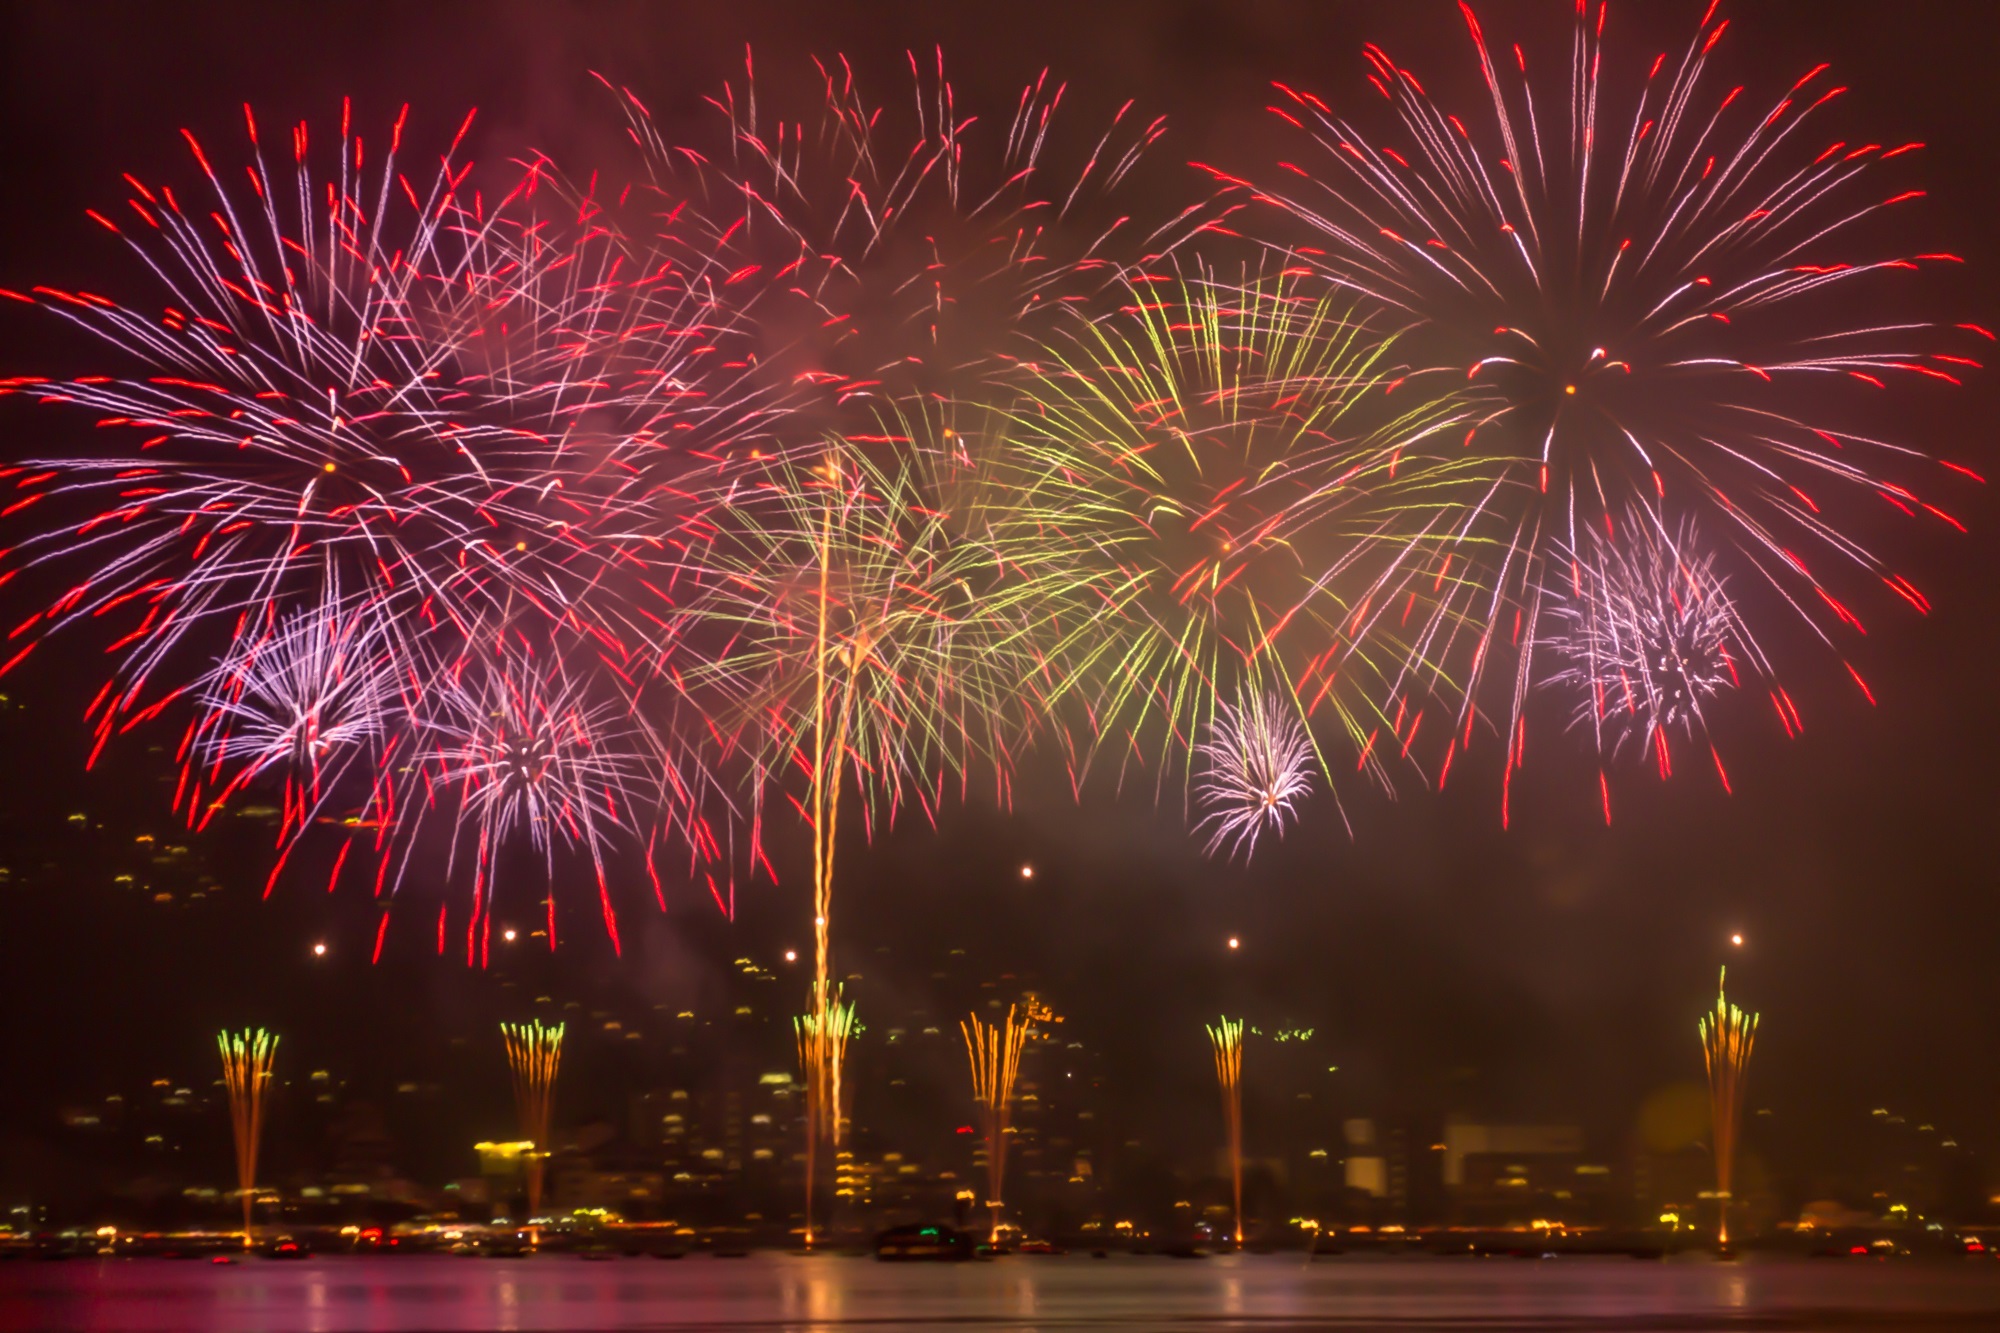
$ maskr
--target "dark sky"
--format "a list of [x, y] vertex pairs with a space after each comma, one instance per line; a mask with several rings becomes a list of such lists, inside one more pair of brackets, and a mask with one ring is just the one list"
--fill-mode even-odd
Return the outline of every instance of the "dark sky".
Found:
[[[1195, 1019], [1225, 1006], [1316, 1025], [1354, 1072], [1353, 1108], [1455, 1096], [1486, 1115], [1580, 1116], [1616, 1133], [1649, 1088], [1700, 1073], [1693, 1028], [1732, 929], [1746, 933], [1735, 992], [1765, 1014], [1751, 1100], [1827, 1124], [1888, 1104], [1989, 1150], [2000, 1079], [2000, 910], [1991, 839], [2000, 713], [1992, 683], [2000, 635], [2000, 510], [1984, 491], [1956, 497], [1969, 537], [1887, 522], [1869, 536], [1893, 547], [1936, 604], [1929, 619], [1880, 603], [1853, 655], [1881, 702], [1871, 709], [1801, 642], [1793, 682], [1808, 728], [1793, 742], [1747, 710], [1721, 727], [1736, 795], [1695, 773], [1664, 787], [1635, 771], [1623, 776], [1616, 826], [1602, 828], [1582, 742], [1541, 725], [1508, 832], [1499, 827], [1496, 772], [1470, 766], [1444, 796], [1355, 797], [1351, 840], [1332, 819], [1312, 820], [1246, 870], [1202, 861], [1174, 810], [1100, 791], [1082, 812], [1033, 781], [1010, 813], [982, 805], [897, 829], [844, 867], [851, 948], [889, 939], [913, 954], [950, 936], [978, 936], [1007, 965], [1047, 976], [1076, 1011], [1171, 1091], [1198, 1085], [1206, 1067]], [[246, 100], [272, 121], [336, 116], [341, 95], [385, 121], [403, 100], [441, 129], [477, 104], [485, 157], [538, 147], [575, 162], [615, 144], [616, 116], [589, 70], [639, 89], [665, 121], [692, 116], [754, 41], [761, 70], [809, 72], [803, 53], [847, 51], [887, 98], [902, 50], [942, 42], [963, 102], [1007, 108], [1020, 84], [1048, 64], [1102, 111], [1128, 98], [1170, 118], [1147, 188], [1199, 191], [1186, 160], [1268, 164], [1267, 80], [1358, 96], [1363, 42], [1378, 41], [1461, 100], [1471, 93], [1469, 52], [1453, 5], [1249, 4], [1211, 4], [228, 6], [11, 5], [0, 91], [0, 287], [97, 282], [119, 260], [82, 211], [121, 198], [117, 175], [183, 171], [177, 126], [233, 134]], [[0, 889], [0, 984], [46, 1023], [0, 1047], [9, 1115], [31, 1115], [34, 1098], [86, 1091], [160, 1051], [196, 1060], [218, 1023], [269, 1016], [320, 1043], [312, 1059], [359, 1061], [394, 1029], [456, 1024], [496, 1003], [493, 980], [415, 953], [366, 968], [368, 909], [296, 882], [260, 906], [255, 856], [233, 848], [227, 903], [206, 915], [152, 911], [94, 881]], [[1737, 4], [1723, 63], [1762, 89], [1826, 60], [1854, 90], [1840, 115], [1856, 137], [1927, 141], [1921, 247], [1967, 254], [1962, 284], [1937, 294], [1945, 317], [1994, 322], [2000, 9], [1813, 2]], [[168, 822], [138, 746], [86, 781], [76, 682], [97, 672], [81, 639], [6, 681], [11, 838], [40, 849], [72, 808], [96, 811], [114, 839]], [[800, 876], [725, 929], [691, 889], [665, 921], [633, 904], [633, 947], [616, 963], [582, 914], [549, 984], [663, 993], [737, 955], [804, 943]], [[1991, 374], [1951, 396], [1924, 395], [1909, 433], [1940, 452], [1993, 466]], [[5, 373], [52, 368], [75, 354], [36, 310], [0, 309]], [[76, 441], [79, 423], [9, 401], [0, 428], [10, 456]], [[1682, 40], [1702, 5], [1625, 4], [1612, 22], [1644, 27], [1628, 52]], [[1479, 6], [1489, 32], [1565, 32], [1567, 0]], [[314, 970], [305, 951], [323, 933], [340, 956]], [[8, 588], [0, 616], [9, 626], [30, 609]], [[1043, 869], [1030, 889], [1013, 876], [1023, 859]]]

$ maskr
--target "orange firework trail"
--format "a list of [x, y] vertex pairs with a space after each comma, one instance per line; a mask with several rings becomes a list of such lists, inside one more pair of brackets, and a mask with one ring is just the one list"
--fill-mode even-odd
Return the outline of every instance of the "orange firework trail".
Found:
[[1216, 1072], [1223, 1100], [1231, 1176], [1235, 1243], [1240, 1249], [1243, 1242], [1242, 1202], [1242, 1119], [1241, 1096], [1242, 1051], [1245, 1021], [1222, 1018], [1206, 1028], [1212, 1043]]
[[545, 1026], [537, 1019], [524, 1024], [500, 1024], [512, 1077], [522, 1137], [530, 1143], [526, 1161], [529, 1222], [539, 1214], [543, 1184], [544, 1166], [549, 1155], [554, 1085], [558, 1070], [564, 1025]]
[[[678, 678], [697, 712], [715, 727], [723, 750], [743, 755], [760, 822], [763, 802], [777, 790], [799, 810], [811, 836], [813, 975], [809, 1004], [813, 1053], [801, 1057], [810, 1078], [837, 1089], [844, 1044], [833, 1040], [840, 1003], [832, 959], [836, 876], [844, 803], [857, 807], [864, 840], [881, 820], [914, 803], [929, 818], [946, 797], [948, 779], [990, 762], [1002, 795], [1013, 736], [1032, 729], [1038, 664], [1023, 595], [996, 584], [991, 554], [961, 528], [957, 505], [972, 484], [948, 454], [949, 432], [930, 420], [895, 418], [892, 428], [907, 448], [902, 458], [878, 464], [868, 443], [835, 436], [812, 457], [776, 457], [761, 464], [757, 485], [716, 510], [728, 524], [705, 549], [702, 582], [674, 611], [676, 636], [693, 647]], [[804, 775], [798, 794], [780, 786], [792, 774]]]
[[1006, 1145], [1014, 1087], [1018, 1076], [1021, 1055], [1035, 1023], [1049, 1019], [1049, 1011], [1031, 996], [1024, 1006], [1010, 1005], [1004, 1024], [986, 1024], [975, 1013], [961, 1023], [968, 1054], [974, 1097], [984, 1113], [987, 1146], [988, 1206], [991, 1211], [990, 1241], [998, 1241], [1003, 1207]]
[[[869, 103], [844, 58], [814, 65], [817, 77], [774, 82], [751, 63], [710, 101], [726, 150], [689, 152], [668, 141], [633, 91], [618, 94], [654, 179], [712, 211], [730, 281], [764, 338], [755, 373], [785, 401], [785, 417], [756, 465], [722, 478], [689, 564], [692, 594], [668, 600], [666, 642], [690, 647], [676, 684], [697, 696], [691, 711], [718, 730], [722, 754], [742, 753], [753, 792], [752, 859], [762, 861], [762, 806], [773, 797], [795, 804], [811, 830], [815, 1023], [831, 1030], [834, 883], [844, 796], [859, 795], [863, 837], [909, 802], [930, 815], [974, 757], [994, 761], [996, 794], [1004, 801], [1011, 747], [996, 738], [1038, 710], [1043, 654], [1028, 634], [1026, 598], [997, 591], [1003, 561], [977, 536], [975, 515], [1005, 499], [968, 495], [978, 470], [953, 423], [990, 412], [991, 385], [1037, 351], [1036, 333], [1078, 301], [1114, 285], [1125, 264], [1107, 253], [1114, 236], [1159, 254], [1195, 230], [1201, 210], [1189, 207], [1144, 230], [1128, 204], [1107, 204], [1163, 127], [1121, 108], [1078, 155], [1050, 131], [1065, 89], [1046, 75], [1021, 91], [1008, 116], [963, 111], [937, 59], [910, 58], [908, 94], [883, 107]], [[837, 1046], [806, 1062], [837, 1087]]]
[[218, 1039], [230, 1107], [240, 1196], [243, 1210], [243, 1242], [245, 1250], [251, 1247], [256, 1167], [264, 1116], [265, 1103], [278, 1037], [262, 1029], [247, 1029], [240, 1033], [220, 1032]]
[[819, 1143], [838, 1147], [843, 1135], [841, 1074], [846, 1046], [855, 1026], [855, 1007], [843, 1001], [838, 985], [815, 985], [812, 1012], [794, 1019], [799, 1056], [806, 1087], [806, 1156], [803, 1243], [809, 1251], [813, 1245], [813, 1201]]
[[1743, 1092], [1759, 1016], [1728, 1003], [1722, 987], [1726, 979], [1726, 966], [1719, 979], [1715, 1009], [1698, 1021], [1710, 1091], [1713, 1147], [1720, 1214], [1718, 1243], [1728, 1246], [1728, 1213], [1732, 1198], [1733, 1171], [1743, 1102]]

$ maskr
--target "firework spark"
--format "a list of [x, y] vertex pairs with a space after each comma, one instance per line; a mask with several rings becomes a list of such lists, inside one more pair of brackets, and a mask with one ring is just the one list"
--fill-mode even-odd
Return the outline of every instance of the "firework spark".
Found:
[[138, 704], [143, 685], [183, 637], [202, 631], [239, 636], [235, 622], [298, 594], [316, 598], [334, 568], [355, 597], [388, 597], [447, 617], [463, 604], [473, 580], [505, 559], [472, 509], [499, 496], [482, 478], [481, 446], [510, 432], [462, 424], [473, 394], [456, 369], [454, 334], [486, 299], [481, 240], [487, 229], [453, 186], [464, 170], [451, 153], [421, 197], [397, 171], [401, 118], [363, 176], [361, 139], [344, 116], [324, 203], [302, 124], [289, 135], [296, 179], [288, 183], [265, 159], [254, 118], [248, 119], [253, 150], [247, 197], [225, 187], [197, 141], [188, 137], [213, 201], [184, 207], [176, 190], [133, 182], [132, 219], [100, 222], [123, 237], [159, 283], [166, 304], [157, 316], [89, 294], [38, 289], [43, 302], [151, 373], [60, 382], [14, 381], [9, 387], [90, 410], [103, 424], [146, 433], [139, 446], [12, 470], [25, 499], [40, 500], [53, 482], [102, 501], [97, 513], [39, 536], [33, 547], [96, 567], [38, 619], [53, 623], [129, 605], [143, 616], [129, 637], [117, 696], [101, 702], [100, 734]]
[[[83, 328], [135, 369], [62, 381], [13, 379], [0, 388], [82, 408], [139, 443], [10, 469], [20, 511], [62, 492], [55, 522], [14, 548], [17, 562], [83, 566], [82, 579], [18, 628], [16, 636], [99, 619], [117, 626], [114, 675], [88, 709], [98, 745], [184, 700], [196, 704], [177, 803], [198, 824], [251, 779], [291, 757], [280, 868], [329, 793], [321, 760], [372, 752], [375, 782], [344, 823], [381, 830], [375, 849], [408, 852], [390, 824], [432, 798], [393, 803], [431, 727], [451, 732], [452, 699], [428, 699], [434, 680], [455, 691], [479, 640], [499, 634], [553, 653], [558, 637], [589, 640], [589, 651], [630, 681], [636, 649], [658, 621], [633, 603], [688, 542], [691, 490], [754, 440], [773, 407], [748, 380], [753, 355], [731, 333], [741, 314], [716, 267], [651, 218], [641, 248], [538, 158], [489, 195], [460, 153], [470, 116], [429, 180], [402, 167], [405, 116], [366, 139], [345, 108], [337, 137], [293, 127], [276, 153], [246, 107], [250, 151], [245, 188], [188, 135], [200, 176], [192, 189], [129, 180], [129, 213], [97, 219], [126, 241], [159, 290], [160, 311], [45, 287], [31, 297]], [[474, 806], [484, 807], [522, 789], [482, 783]], [[349, 835], [333, 861], [336, 879], [357, 841]], [[222, 664], [188, 682], [192, 660]], [[618, 793], [599, 783], [598, 808]]]
[[668, 143], [635, 93], [620, 89], [621, 105], [659, 183], [728, 222], [722, 244], [735, 281], [762, 293], [755, 303], [767, 372], [814, 394], [794, 412], [858, 401], [880, 404], [914, 396], [958, 399], [1032, 349], [1044, 319], [1105, 289], [1131, 262], [1164, 254], [1206, 225], [1207, 210], [1195, 205], [1145, 221], [1124, 185], [1164, 129], [1164, 119], [1139, 117], [1127, 101], [1092, 139], [1065, 134], [1059, 111], [1069, 87], [1044, 72], [996, 115], [960, 107], [939, 50], [923, 60], [910, 52], [908, 94], [882, 106], [870, 103], [846, 59], [817, 60], [804, 80], [760, 78], [747, 52], [743, 74], [709, 99], [727, 150], [702, 153]]
[[1196, 829], [1211, 828], [1205, 851], [1210, 855], [1226, 845], [1251, 857], [1260, 833], [1281, 836], [1288, 820], [1296, 816], [1296, 804], [1311, 792], [1315, 756], [1307, 732], [1290, 702], [1268, 692], [1255, 692], [1221, 706], [1196, 749], [1195, 800], [1204, 813]]
[[[466, 937], [469, 962], [476, 946], [482, 959], [490, 947], [496, 869], [501, 848], [522, 838], [541, 856], [546, 879], [553, 884], [558, 846], [587, 854], [595, 874], [604, 925], [615, 947], [619, 940], [616, 916], [606, 876], [606, 857], [615, 835], [631, 832], [636, 791], [649, 776], [639, 730], [618, 721], [630, 710], [621, 700], [596, 697], [590, 678], [570, 675], [560, 652], [535, 662], [507, 652], [474, 660], [456, 677], [433, 685], [421, 727], [430, 741], [423, 772], [432, 785], [456, 793], [454, 858], [463, 851], [474, 861], [474, 884]], [[547, 928], [552, 948], [555, 940], [555, 905], [552, 891], [546, 899]]]
[[[341, 598], [336, 587], [316, 606], [279, 616], [274, 607], [265, 617], [262, 635], [241, 637], [201, 683], [197, 723], [190, 729], [185, 759], [209, 765], [208, 784], [216, 792], [200, 822], [204, 824], [237, 790], [270, 770], [282, 770], [285, 780], [281, 841], [297, 837], [323, 809], [351, 769], [367, 767], [388, 735], [390, 714], [399, 706], [388, 630], [366, 604]], [[233, 778], [218, 781], [222, 768], [234, 768]], [[183, 793], [199, 784], [183, 779]]]
[[243, 1247], [251, 1248], [256, 1169], [264, 1119], [265, 1103], [278, 1037], [262, 1029], [246, 1029], [240, 1033], [220, 1032], [218, 1040], [230, 1106], [239, 1188], [243, 1214]]

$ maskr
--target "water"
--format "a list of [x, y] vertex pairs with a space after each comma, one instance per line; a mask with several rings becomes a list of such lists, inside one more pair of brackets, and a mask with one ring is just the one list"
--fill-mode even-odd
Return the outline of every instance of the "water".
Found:
[[1200, 1260], [1020, 1256], [962, 1265], [885, 1265], [868, 1259], [765, 1254], [743, 1259], [464, 1259], [436, 1256], [245, 1262], [235, 1267], [141, 1258], [0, 1264], [0, 1330], [199, 1330], [220, 1333], [443, 1332], [447, 1330], [756, 1330], [760, 1333], [882, 1333], [966, 1326], [998, 1333], [1104, 1329], [1439, 1330], [1702, 1330], [2000, 1330], [2000, 1261], [1769, 1260], [1729, 1264], [1618, 1259], [1345, 1259], [1306, 1264], [1300, 1257], [1229, 1256]]

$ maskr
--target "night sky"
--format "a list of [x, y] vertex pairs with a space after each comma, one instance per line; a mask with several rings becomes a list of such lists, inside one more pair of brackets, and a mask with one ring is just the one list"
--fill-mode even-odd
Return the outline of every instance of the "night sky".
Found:
[[[1614, 1143], [1649, 1090], [1701, 1074], [1693, 1026], [1726, 959], [1734, 997], [1764, 1013], [1749, 1101], [1832, 1143], [1876, 1105], [1933, 1122], [1991, 1159], [2000, 1078], [2000, 906], [1993, 855], [2000, 607], [2000, 505], [1970, 484], [1951, 496], [1969, 535], [1871, 510], [1867, 539], [1891, 549], [1935, 604], [1927, 619], [1885, 595], [1864, 606], [1871, 634], [1846, 646], [1880, 701], [1871, 709], [1828, 655], [1782, 624], [1768, 633], [1807, 725], [1787, 742], [1767, 707], [1732, 707], [1717, 728], [1736, 794], [1697, 764], [1666, 785], [1628, 764], [1608, 830], [1597, 807], [1594, 759], [1545, 702], [1503, 832], [1495, 745], [1436, 795], [1409, 784], [1396, 802], [1350, 786], [1351, 837], [1325, 803], [1248, 868], [1204, 860], [1173, 795], [1156, 808], [1149, 781], [1071, 801], [1058, 765], [1023, 775], [1011, 811], [980, 798], [844, 847], [841, 938], [850, 958], [886, 944], [915, 978], [968, 941], [992, 968], [1035, 975], [1113, 1064], [1135, 1125], [1182, 1096], [1211, 1097], [1200, 1019], [1222, 1010], [1316, 1027], [1343, 1071], [1342, 1108], [1364, 1115], [1408, 1104], [1502, 1118], [1577, 1120]], [[380, 6], [10, 6], [0, 91], [0, 286], [76, 285], [144, 292], [120, 249], [82, 214], [122, 198], [118, 174], [185, 176], [179, 126], [236, 145], [245, 101], [273, 123], [337, 117], [342, 95], [383, 123], [407, 100], [415, 119], [444, 134], [475, 104], [482, 160], [538, 148], [573, 163], [616, 152], [620, 117], [590, 70], [639, 90], [668, 128], [700, 133], [700, 98], [740, 71], [744, 42], [755, 42], [760, 78], [812, 77], [807, 52], [847, 52], [879, 101], [904, 94], [903, 50], [941, 44], [961, 102], [1005, 110], [1044, 64], [1071, 81], [1086, 126], [1127, 99], [1170, 120], [1143, 187], [1193, 199], [1207, 187], [1189, 159], [1264, 168], [1278, 154], [1264, 107], [1270, 79], [1352, 99], [1363, 92], [1361, 45], [1377, 40], [1461, 105], [1477, 92], [1471, 53], [1452, 5], [1208, 4]], [[359, 887], [330, 896], [306, 873], [259, 901], [269, 851], [244, 832], [203, 844], [225, 893], [193, 909], [159, 907], [106, 883], [96, 847], [172, 831], [155, 736], [114, 746], [90, 775], [81, 706], [101, 677], [101, 644], [83, 634], [50, 643], [1, 683], [0, 742], [8, 758], [0, 860], [62, 867], [0, 883], [0, 968], [12, 1033], [0, 1046], [0, 1130], [31, 1134], [65, 1098], [91, 1098], [164, 1067], [200, 1071], [222, 1023], [276, 1025], [302, 1064], [417, 1070], [457, 1030], [488, 1033], [522, 986], [677, 1003], [736, 957], [810, 948], [802, 840], [779, 841], [782, 888], [744, 888], [735, 926], [720, 921], [703, 888], [673, 882], [665, 918], [640, 882], [621, 886], [629, 946], [614, 960], [583, 888], [560, 955], [477, 974], [406, 939], [367, 966], [374, 911]], [[1854, 138], [1925, 141], [1925, 201], [1905, 232], [1972, 261], [1924, 298], [1941, 318], [1993, 323], [2000, 262], [1992, 220], [2000, 211], [2000, 9], [1737, 2], [1716, 82], [1739, 75], [1768, 92], [1823, 60], [1854, 90], [1833, 117]], [[1915, 442], [1994, 472], [1991, 372], [1950, 393], [1916, 394]], [[77, 372], [94, 353], [43, 312], [9, 303], [0, 312], [0, 374]], [[5, 399], [0, 434], [10, 458], [88, 444], [84, 418]], [[1613, 7], [1626, 58], [1683, 41], [1701, 3]], [[1567, 41], [1566, 2], [1481, 4], [1487, 28]], [[0, 588], [0, 623], [34, 610], [32, 588]], [[490, 1100], [505, 1113], [496, 1045]]]

